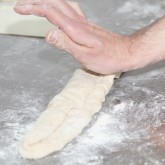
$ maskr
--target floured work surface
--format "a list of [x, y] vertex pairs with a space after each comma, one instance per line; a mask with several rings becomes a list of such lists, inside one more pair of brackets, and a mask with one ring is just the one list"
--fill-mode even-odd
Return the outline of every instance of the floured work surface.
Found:
[[[125, 74], [120, 79], [115, 82], [110, 94], [107, 95], [106, 100], [101, 111], [92, 120], [86, 129], [74, 140], [66, 146], [62, 151], [54, 153], [40, 160], [32, 161], [22, 159], [18, 153], [19, 144], [24, 135], [31, 127], [31, 123], [35, 122], [46, 107], [50, 99], [62, 90], [70, 78], [76, 68], [80, 68], [79, 64], [69, 55], [50, 46], [42, 39], [31, 38], [0, 35], [0, 59], [1, 63], [0, 68], [0, 145], [0, 164], [7, 165], [67, 165], [110, 165], [126, 165], [130, 164], [137, 165], [146, 164], [157, 165], [164, 165], [165, 150], [164, 143], [164, 138], [165, 134], [163, 125], [165, 117], [165, 66], [164, 62], [136, 71]], [[102, 0], [102, 6], [99, 1], [89, 0], [87, 1], [80, 1], [90, 19], [114, 30], [118, 29], [119, 32], [124, 32], [141, 27], [153, 18], [158, 17], [164, 13], [164, 7], [165, 1], [159, 0], [156, 1], [144, 0], [139, 1], [135, 0], [127, 0], [123, 1], [119, 0], [113, 1]]]
[[24, 158], [31, 159], [38, 159], [48, 155], [49, 154], [60, 150], [68, 143], [72, 141], [75, 137], [79, 135], [82, 131], [90, 122], [95, 114], [101, 110], [102, 105], [105, 100], [105, 97], [111, 89], [114, 82], [115, 75], [110, 75], [106, 76], [95, 74], [90, 73], [82, 69], [77, 69], [72, 77], [62, 91], [51, 100], [47, 108], [41, 115], [32, 128], [24, 137], [20, 147], [20, 153]]
[[18, 35], [29, 36], [44, 37], [48, 31], [55, 28], [55, 26], [54, 26], [48, 22], [45, 18], [29, 15], [26, 16], [24, 15], [17, 14], [13, 9], [13, 4], [11, 3], [6, 3], [2, 2], [4, 3], [0, 3], [0, 33], [3, 34], [9, 34]]

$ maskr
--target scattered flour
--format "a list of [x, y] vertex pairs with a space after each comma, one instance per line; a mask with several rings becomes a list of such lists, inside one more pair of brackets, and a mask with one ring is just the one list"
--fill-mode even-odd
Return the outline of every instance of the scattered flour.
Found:
[[[8, 105], [10, 107], [0, 107], [0, 164], [7, 165], [42, 165], [46, 164], [51, 165], [57, 164], [62, 165], [129, 165], [127, 164], [136, 165], [144, 164], [147, 165], [163, 165], [165, 161], [164, 155], [165, 151], [156, 144], [157, 137], [153, 140], [154, 129], [162, 126], [165, 121], [165, 87], [163, 82], [165, 81], [165, 76], [164, 62], [160, 68], [156, 67], [152, 70], [146, 72], [142, 71], [131, 72], [137, 74], [128, 75], [124, 76], [115, 83], [114, 87], [108, 95], [106, 100], [100, 113], [96, 114], [88, 127], [84, 129], [81, 135], [79, 136], [70, 143], [61, 151], [53, 154], [41, 160], [33, 161], [23, 160], [18, 153], [18, 145], [24, 134], [32, 125], [46, 106], [48, 102], [47, 93], [38, 93], [35, 90], [38, 86], [29, 86], [30, 91], [25, 91], [24, 88], [20, 88], [10, 93], [10, 90], [3, 91], [2, 83], [0, 87], [2, 102], [6, 100], [8, 101], [7, 96], [10, 95], [11, 99]], [[125, 1], [122, 1], [121, 5], [118, 7], [115, 14], [124, 18], [125, 22], [117, 22], [116, 25], [122, 30], [121, 26], [125, 23], [136, 21], [135, 17], [139, 17], [142, 23], [137, 23], [135, 29], [147, 23], [146, 18], [151, 17], [152, 20], [164, 14], [165, 2], [160, 0], [152, 3], [148, 0], [129, 0]], [[6, 82], [9, 77], [12, 85], [15, 78], [15, 74], [8, 74], [19, 65], [23, 64], [29, 62], [30, 66], [32, 61], [37, 65], [39, 61], [41, 66], [46, 59], [37, 57], [30, 62], [22, 50], [27, 51], [31, 49], [32, 52], [36, 49], [32, 46], [40, 44], [36, 40], [31, 39], [27, 41], [27, 45], [23, 43], [19, 42], [19, 44], [15, 43], [11, 40], [9, 45], [13, 44], [13, 48], [6, 51], [3, 55], [7, 59], [12, 59], [11, 49], [15, 55], [20, 52], [26, 60], [24, 61], [18, 56], [17, 61], [13, 61], [14, 64], [8, 66], [0, 76], [1, 82]], [[57, 81], [59, 79], [58, 86], [62, 87], [66, 82], [70, 76], [68, 72], [63, 78], [56, 77]], [[45, 76], [54, 71], [50, 69], [45, 71], [39, 79], [50, 78]], [[51, 80], [48, 84], [44, 84], [41, 86], [50, 86], [54, 87], [54, 81]], [[164, 140], [165, 132], [162, 131], [160, 135], [162, 143]], [[91, 12], [94, 21], [100, 22], [103, 21], [96, 18]], [[60, 65], [63, 65], [64, 59], [62, 59]], [[46, 49], [48, 45], [44, 44], [44, 49]], [[104, 21], [109, 20], [109, 17], [103, 20]], [[32, 78], [38, 76], [33, 74]], [[54, 65], [53, 63], [47, 63], [50, 65]], [[126, 28], [130, 27], [127, 23]], [[68, 62], [66, 58], [66, 62], [66, 66]], [[15, 82], [20, 86], [19, 82]], [[12, 104], [16, 108], [11, 107]]]

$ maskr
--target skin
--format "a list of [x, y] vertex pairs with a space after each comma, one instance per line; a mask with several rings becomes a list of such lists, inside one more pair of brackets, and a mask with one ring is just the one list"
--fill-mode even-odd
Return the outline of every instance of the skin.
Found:
[[42, 17], [46, 17], [51, 23], [59, 27], [59, 30], [52, 30], [47, 33], [46, 37], [46, 41], [58, 48], [66, 51], [72, 55], [76, 59], [81, 63], [88, 69], [95, 72], [103, 74], [111, 74], [119, 72], [123, 72], [136, 69], [141, 68], [148, 65], [165, 59], [165, 48], [164, 44], [165, 38], [165, 17], [160, 18], [160, 19], [151, 25], [129, 36], [116, 34], [110, 31], [96, 25], [91, 22], [85, 18], [78, 4], [71, 2], [63, 0], [22, 0], [15, 4], [14, 10], [18, 13], [24, 15], [34, 15]]

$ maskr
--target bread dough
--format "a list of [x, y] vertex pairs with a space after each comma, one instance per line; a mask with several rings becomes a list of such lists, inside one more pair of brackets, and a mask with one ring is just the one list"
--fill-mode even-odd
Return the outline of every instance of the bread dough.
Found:
[[91, 120], [92, 116], [101, 109], [103, 103], [107, 94], [111, 88], [114, 81], [115, 75], [106, 76], [96, 75], [90, 73], [80, 69], [78, 69], [68, 83], [61, 93], [54, 97], [50, 102], [45, 112], [43, 112], [37, 121], [34, 126], [24, 137], [19, 150], [22, 157], [30, 159], [36, 159], [41, 158], [55, 151], [61, 150], [64, 146], [82, 132], [83, 128], [87, 126]]
[[39, 17], [31, 15], [24, 16], [16, 13], [13, 8], [13, 4], [11, 3], [0, 3], [0, 33], [3, 34], [22, 35], [26, 36], [45, 37], [45, 35], [49, 30], [53, 29], [57, 29], [58, 28], [54, 26], [50, 23], [44, 18]]

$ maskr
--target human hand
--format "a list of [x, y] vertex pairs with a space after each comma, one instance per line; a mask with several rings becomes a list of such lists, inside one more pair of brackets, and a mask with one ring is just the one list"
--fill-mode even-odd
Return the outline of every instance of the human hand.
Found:
[[110, 74], [129, 70], [134, 69], [135, 65], [136, 58], [132, 58], [131, 53], [131, 37], [115, 34], [92, 23], [86, 19], [83, 15], [81, 10], [77, 4], [69, 2], [62, 0], [20, 0], [16, 5], [14, 9], [18, 13], [25, 15], [31, 15], [29, 14], [45, 17], [53, 24], [58, 26], [61, 30], [51, 30], [46, 36], [46, 40], [53, 45], [60, 49], [64, 50], [68, 52], [72, 55], [88, 69], [98, 73], [106, 74]]

